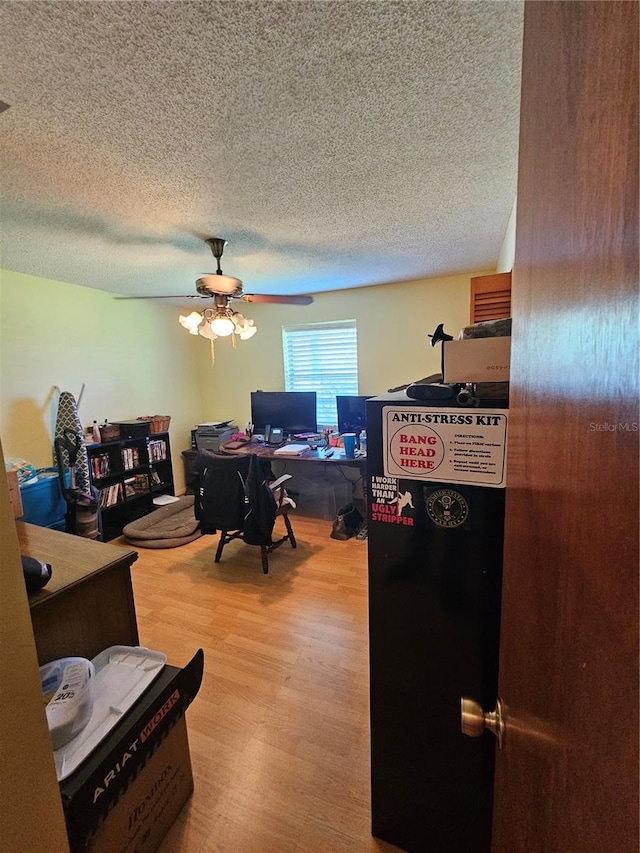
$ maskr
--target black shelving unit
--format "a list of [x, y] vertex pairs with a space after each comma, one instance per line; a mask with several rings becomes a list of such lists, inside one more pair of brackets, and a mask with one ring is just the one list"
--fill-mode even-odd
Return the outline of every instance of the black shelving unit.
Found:
[[86, 446], [92, 485], [99, 491], [103, 540], [108, 541], [120, 535], [125, 525], [147, 514], [156, 508], [153, 502], [154, 497], [165, 494], [175, 495], [169, 435], [166, 431], [133, 438], [124, 438]]

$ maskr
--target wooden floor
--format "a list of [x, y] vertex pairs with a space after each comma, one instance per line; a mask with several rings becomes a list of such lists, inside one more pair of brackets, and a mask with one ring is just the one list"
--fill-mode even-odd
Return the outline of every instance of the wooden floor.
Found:
[[167, 653], [169, 663], [182, 667], [201, 646], [205, 654], [204, 684], [187, 713], [195, 792], [161, 847], [163, 853], [351, 853], [398, 850], [370, 836], [369, 773], [367, 594], [367, 541], [330, 539], [331, 522], [297, 516], [292, 516], [298, 547], [293, 551], [287, 542], [271, 556], [268, 576], [261, 569], [259, 549], [236, 541], [226, 546], [221, 563], [213, 563], [216, 537], [207, 535], [188, 545], [168, 550], [141, 550], [132, 571], [141, 645]]

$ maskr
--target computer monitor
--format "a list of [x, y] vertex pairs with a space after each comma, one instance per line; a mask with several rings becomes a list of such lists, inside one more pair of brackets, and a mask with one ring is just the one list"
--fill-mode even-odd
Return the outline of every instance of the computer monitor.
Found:
[[364, 427], [366, 430], [366, 401], [371, 398], [368, 396], [357, 396], [337, 396], [336, 398], [338, 421], [338, 429], [339, 433], [350, 432], [355, 432], [357, 436]]
[[303, 433], [316, 433], [317, 429], [316, 398], [316, 392], [285, 392], [255, 391], [251, 394], [251, 419], [256, 433], [263, 433], [267, 424], [273, 427], [282, 427], [285, 436]]

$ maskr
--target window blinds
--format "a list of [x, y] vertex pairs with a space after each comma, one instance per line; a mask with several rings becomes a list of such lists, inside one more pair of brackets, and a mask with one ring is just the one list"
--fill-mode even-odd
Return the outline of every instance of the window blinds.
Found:
[[283, 327], [283, 347], [285, 378], [285, 390], [290, 391], [317, 391], [317, 421], [319, 429], [324, 426], [337, 426], [336, 395], [354, 395], [358, 394], [357, 329], [355, 320], [340, 321]]

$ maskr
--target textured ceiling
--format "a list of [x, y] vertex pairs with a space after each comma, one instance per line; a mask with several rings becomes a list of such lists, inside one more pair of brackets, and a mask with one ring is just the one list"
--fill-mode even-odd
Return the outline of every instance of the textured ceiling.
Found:
[[495, 268], [515, 196], [523, 3], [507, 1], [365, 2], [173, 2], [60, 1], [56, 2], [0, 2], [1, 59], [0, 100], [10, 107], [0, 113], [0, 267], [128, 295], [194, 294], [196, 277], [216, 267], [202, 236], [221, 236], [229, 241], [221, 264], [225, 273], [244, 279], [245, 292], [289, 294], [313, 292]]

